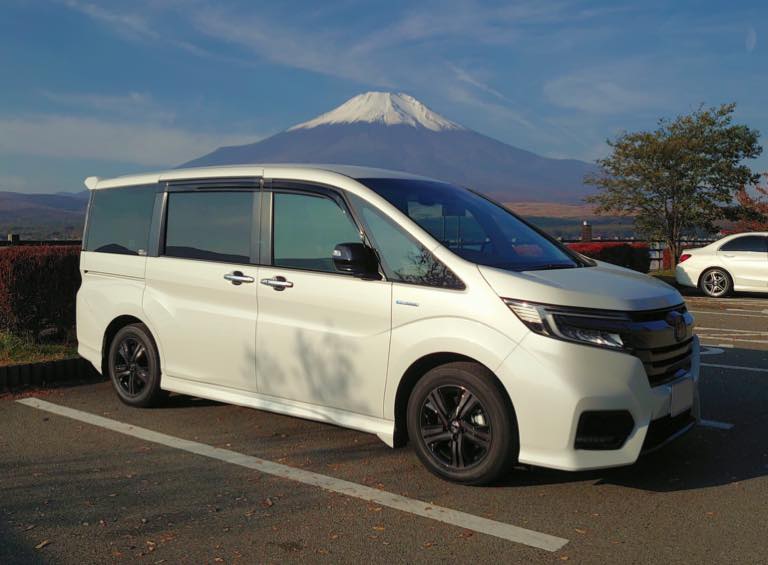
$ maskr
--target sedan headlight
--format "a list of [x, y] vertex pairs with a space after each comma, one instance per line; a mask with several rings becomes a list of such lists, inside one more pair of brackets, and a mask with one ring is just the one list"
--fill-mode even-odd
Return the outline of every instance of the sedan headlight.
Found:
[[622, 350], [627, 348], [621, 336], [622, 329], [626, 329], [629, 320], [628, 316], [620, 312], [602, 311], [548, 305], [505, 298], [503, 300], [516, 316], [531, 330], [538, 334], [574, 342], [612, 349]]

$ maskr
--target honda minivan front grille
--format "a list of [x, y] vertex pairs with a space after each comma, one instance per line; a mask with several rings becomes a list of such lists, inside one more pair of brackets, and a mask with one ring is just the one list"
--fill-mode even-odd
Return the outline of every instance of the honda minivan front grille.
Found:
[[643, 363], [650, 385], [654, 387], [670, 382], [690, 370], [693, 345], [693, 318], [684, 305], [672, 308], [631, 314], [633, 321], [628, 331], [621, 337]]

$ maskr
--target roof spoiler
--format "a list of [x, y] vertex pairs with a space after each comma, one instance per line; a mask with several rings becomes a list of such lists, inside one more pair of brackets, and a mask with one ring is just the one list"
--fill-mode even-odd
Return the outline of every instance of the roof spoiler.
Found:
[[90, 190], [93, 190], [96, 186], [100, 179], [98, 176], [88, 176], [84, 181], [85, 186]]

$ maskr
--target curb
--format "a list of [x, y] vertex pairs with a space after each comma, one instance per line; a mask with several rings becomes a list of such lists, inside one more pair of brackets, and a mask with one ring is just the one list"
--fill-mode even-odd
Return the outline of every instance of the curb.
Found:
[[92, 367], [91, 363], [80, 357], [53, 361], [3, 366], [0, 367], [0, 392], [30, 386], [42, 386], [69, 381], [80, 380], [95, 380], [104, 378]]

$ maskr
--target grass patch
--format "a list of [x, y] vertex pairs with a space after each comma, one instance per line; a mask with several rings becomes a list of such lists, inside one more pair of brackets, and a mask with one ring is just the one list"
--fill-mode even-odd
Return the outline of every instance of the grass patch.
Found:
[[76, 345], [72, 343], [58, 344], [37, 344], [32, 339], [15, 335], [5, 332], [0, 332], [0, 366], [58, 360], [76, 357], [77, 353]]
[[677, 287], [677, 285], [675, 277], [675, 273], [674, 269], [665, 269], [667, 270], [656, 271], [649, 273], [653, 276], [674, 287]]

